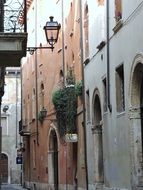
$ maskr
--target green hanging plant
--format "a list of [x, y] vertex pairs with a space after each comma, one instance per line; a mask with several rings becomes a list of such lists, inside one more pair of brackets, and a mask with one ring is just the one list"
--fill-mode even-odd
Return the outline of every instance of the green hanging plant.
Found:
[[75, 85], [75, 90], [76, 96], [82, 96], [83, 86], [82, 81], [78, 81]]
[[77, 133], [76, 132], [76, 124], [77, 106], [77, 97], [82, 95], [82, 81], [80, 81], [76, 83], [75, 80], [75, 76], [72, 68], [70, 68], [67, 73], [66, 80], [66, 86], [62, 88], [55, 91], [52, 95], [52, 101], [54, 105], [56, 112], [56, 116], [58, 124], [58, 127], [59, 133], [61, 137], [68, 133], [69, 134]]
[[66, 87], [65, 87], [54, 92], [52, 96], [52, 101], [54, 105], [56, 111], [56, 115], [58, 124], [58, 128], [60, 136], [64, 136], [66, 133], [70, 133], [71, 134], [76, 132], [76, 122], [77, 104], [77, 99], [75, 91], [74, 85], [70, 85]]
[[52, 101], [54, 105], [56, 112], [56, 117], [57, 119], [59, 132], [60, 136], [63, 136], [66, 132], [66, 125], [65, 120], [66, 116], [65, 109], [66, 104], [65, 101], [64, 93], [63, 89], [59, 89], [53, 93], [52, 97]]

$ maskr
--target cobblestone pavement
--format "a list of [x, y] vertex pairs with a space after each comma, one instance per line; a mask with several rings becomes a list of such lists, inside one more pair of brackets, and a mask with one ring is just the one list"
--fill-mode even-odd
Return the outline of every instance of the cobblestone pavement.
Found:
[[3, 185], [1, 186], [1, 190], [27, 190], [24, 188], [20, 185], [13, 184], [9, 184], [7, 185]]

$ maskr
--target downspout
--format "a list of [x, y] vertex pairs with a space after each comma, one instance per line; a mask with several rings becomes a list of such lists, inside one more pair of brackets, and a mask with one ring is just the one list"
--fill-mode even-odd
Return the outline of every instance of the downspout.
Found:
[[1, 190], [2, 177], [1, 168], [1, 160], [2, 146], [2, 133], [1, 118], [1, 111], [2, 97], [4, 95], [4, 91], [5, 77], [5, 67], [1, 67], [0, 70], [0, 78], [1, 82], [0, 87], [0, 190]]
[[18, 104], [17, 105], [18, 101], [18, 77], [17, 79], [18, 75], [17, 71], [15, 72], [16, 76], [16, 105], [15, 110], [16, 114], [15, 112], [16, 116], [15, 114], [16, 117], [15, 118], [16, 132], [16, 144], [15, 148], [19, 147], [18, 146], [18, 140], [17, 136], [18, 128], [18, 122], [17, 124], [18, 120], [17, 122], [18, 116], [17, 118], [18, 110], [18, 106], [17, 108]]
[[[61, 0], [61, 12], [62, 26], [61, 31], [62, 29], [62, 62], [63, 76], [63, 86], [64, 88], [66, 84], [65, 69], [65, 45], [64, 30], [64, 0]], [[66, 171], [66, 175], [65, 178], [66, 176], [65, 182], [66, 180], [66, 190], [68, 189], [68, 186], [67, 181], [68, 183], [67, 174], [67, 143], [65, 144], [66, 158], [66, 164], [65, 162], [66, 166], [66, 170], [65, 173]], [[58, 3], [59, 1], [59, 0], [56, 2]]]
[[2, 132], [1, 119], [1, 107], [2, 97], [0, 97], [0, 190], [1, 190], [2, 178], [1, 165], [1, 160], [2, 146]]
[[[1, 179], [2, 181], [1, 177], [2, 173], [1, 172], [1, 160], [2, 146], [2, 133], [1, 118], [1, 108], [2, 96], [0, 96], [0, 190], [1, 190], [1, 183], [2, 183]], [[5, 1], [1, 0], [0, 3], [0, 32], [4, 32], [4, 5]]]
[[[62, 67], [63, 71], [63, 86], [64, 88], [66, 84], [65, 69], [65, 44], [64, 29], [64, 0], [61, 0], [61, 12], [62, 26], [62, 65], [63, 69]], [[66, 174], [66, 180], [65, 178], [66, 182], [66, 190], [68, 189], [68, 183], [67, 185], [68, 180], [67, 173], [67, 143], [65, 144], [66, 154], [66, 164], [65, 162], [66, 166], [66, 172], [65, 170]]]
[[63, 66], [62, 64], [63, 68], [63, 85], [65, 88], [65, 48], [64, 35], [64, 2], [63, 1], [65, 0], [62, 0], [61, 6], [62, 6], [61, 10], [62, 8], [62, 16], [61, 14], [62, 18], [62, 60]]
[[[37, 57], [37, 51], [35, 51], [35, 89], [36, 103], [36, 127], [37, 141], [37, 145], [39, 145], [39, 130], [38, 115], [38, 76], [37, 71], [38, 73], [37, 69], [38, 71], [37, 66], [38, 62]], [[35, 2], [36, 5], [35, 6], [35, 48], [37, 45], [37, 0]]]
[[79, 0], [80, 17], [80, 44], [81, 62], [82, 78], [82, 86], [83, 86], [82, 90], [83, 106], [83, 123], [82, 123], [84, 131], [84, 147], [85, 151], [84, 149], [85, 162], [86, 178], [86, 190], [88, 190], [88, 173], [87, 158], [87, 146], [86, 131], [86, 116], [85, 101], [85, 86], [84, 73], [83, 52], [83, 32], [82, 28], [83, 30], [82, 15], [82, 0]]
[[[20, 73], [20, 77], [21, 91], [21, 123], [23, 128], [23, 117], [22, 119], [23, 115], [23, 110], [22, 112], [23, 108], [23, 92], [22, 89], [23, 81], [22, 77], [23, 79], [22, 72], [22, 66], [21, 64]], [[22, 187], [23, 177], [23, 162], [21, 165], [21, 172], [20, 181]], [[20, 134], [20, 145], [22, 142], [22, 138]]]
[[112, 106], [110, 100], [110, 53], [109, 40], [110, 42], [109, 35], [109, 0], [107, 0], [106, 3], [106, 28], [107, 26], [106, 36], [107, 40], [106, 38], [107, 42], [107, 96], [108, 108], [111, 113], [112, 111]]
[[27, 33], [27, 9], [26, 0], [24, 0], [24, 32]]

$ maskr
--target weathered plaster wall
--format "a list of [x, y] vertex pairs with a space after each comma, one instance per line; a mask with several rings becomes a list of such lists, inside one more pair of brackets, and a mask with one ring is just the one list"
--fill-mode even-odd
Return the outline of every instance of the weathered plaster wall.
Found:
[[[21, 91], [20, 74], [17, 75], [15, 70], [12, 70], [13, 74], [6, 74], [5, 79], [5, 93], [2, 100], [2, 109], [3, 111], [4, 106], [8, 105], [9, 109], [5, 112], [2, 111], [2, 148], [2, 153], [5, 153], [8, 157], [8, 183], [20, 183], [21, 170], [21, 166], [16, 164], [17, 149], [20, 145], [20, 137], [18, 133], [18, 124], [21, 117], [20, 112], [21, 114], [21, 101], [20, 103], [21, 95]], [[20, 73], [19, 70], [18, 68], [18, 72]]]
[[[135, 56], [141, 52], [143, 48], [141, 41], [142, 41], [142, 33], [143, 25], [141, 21], [143, 16], [143, 6], [138, 7], [141, 1], [132, 2], [131, 4], [127, 1], [122, 1], [123, 13], [123, 26], [114, 36], [112, 30], [115, 25], [114, 16], [114, 1], [110, 1], [110, 36], [113, 36], [110, 40], [110, 82], [112, 113], [109, 112], [105, 113], [103, 111], [103, 86], [102, 81], [106, 76], [106, 67], [107, 69], [106, 60], [106, 46], [102, 50], [97, 53], [97, 50], [94, 48], [98, 45], [93, 45], [93, 40], [95, 43], [96, 36], [94, 18], [89, 16], [90, 24], [89, 28], [90, 32], [90, 41], [92, 41], [90, 48], [90, 62], [85, 68], [85, 86], [86, 90], [89, 90], [90, 96], [90, 101], [91, 125], [87, 124], [87, 139], [88, 153], [92, 155], [92, 148], [97, 145], [93, 145], [93, 138], [91, 128], [92, 128], [93, 110], [93, 93], [96, 87], [99, 89], [100, 95], [102, 114], [103, 124], [103, 128], [104, 168], [104, 176], [105, 180], [104, 183], [105, 187], [115, 188], [113, 187], [131, 189], [132, 172], [133, 166], [131, 160], [134, 156], [132, 152], [132, 143], [134, 144], [135, 138], [137, 141], [137, 134], [133, 139], [130, 134], [135, 133], [136, 126], [140, 125], [137, 121], [132, 124], [129, 116], [129, 110], [131, 105], [130, 92], [131, 80], [131, 76], [132, 68]], [[116, 110], [116, 95], [115, 73], [116, 67], [123, 63], [124, 64], [125, 104], [125, 111], [119, 114]], [[91, 172], [94, 173], [94, 158], [91, 162], [91, 158], [89, 155], [88, 159], [89, 173], [89, 180], [94, 184], [95, 182], [90, 174]], [[92, 9], [90, 9], [92, 3], [88, 0], [89, 6], [89, 13], [91, 10], [91, 15], [93, 14]], [[101, 60], [101, 54], [104, 57]], [[137, 154], [138, 150], [135, 148]], [[136, 132], [140, 135], [140, 133]], [[140, 137], [138, 140], [140, 141]], [[133, 124], [134, 126], [132, 129]]]

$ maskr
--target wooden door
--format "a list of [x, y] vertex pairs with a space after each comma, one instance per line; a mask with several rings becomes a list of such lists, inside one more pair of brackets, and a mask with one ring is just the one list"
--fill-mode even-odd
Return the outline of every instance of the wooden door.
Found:
[[7, 155], [6, 155], [2, 153], [1, 156], [1, 172], [2, 178], [1, 182], [3, 183], [7, 183], [8, 181], [8, 159]]

